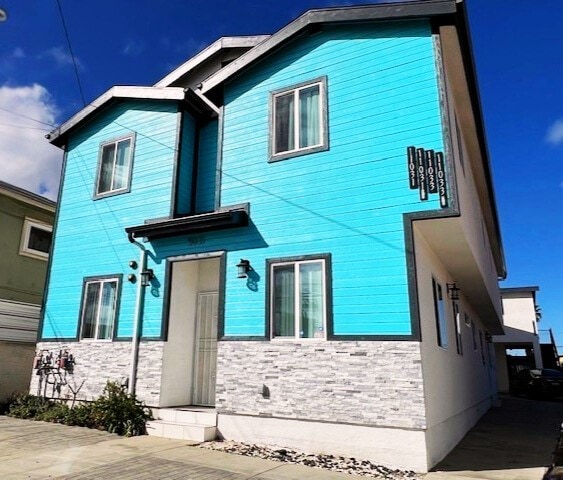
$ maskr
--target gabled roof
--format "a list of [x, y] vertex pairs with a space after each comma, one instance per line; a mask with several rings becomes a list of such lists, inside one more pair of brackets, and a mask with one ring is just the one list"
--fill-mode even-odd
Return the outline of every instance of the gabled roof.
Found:
[[285, 42], [293, 38], [307, 29], [316, 25], [330, 23], [358, 21], [405, 19], [452, 14], [456, 13], [456, 0], [429, 0], [417, 1], [350, 7], [331, 8], [310, 10], [305, 13], [228, 65], [202, 82], [202, 93], [208, 92], [233, 76], [252, 63], [271, 52]]
[[2, 194], [28, 204], [53, 212], [55, 211], [56, 203], [52, 200], [6, 182], [0, 181], [0, 194]]
[[65, 144], [68, 133], [88, 118], [112, 102], [121, 99], [139, 99], [162, 100], [174, 100], [179, 101], [185, 99], [185, 92], [183, 88], [179, 87], [168, 87], [164, 88], [131, 86], [114, 86], [108, 90], [46, 136], [51, 143], [59, 147]]
[[187, 73], [222, 50], [236, 48], [250, 48], [254, 47], [271, 36], [267, 35], [257, 35], [255, 36], [238, 36], [222, 37], [188, 60], [153, 85], [156, 87], [166, 87], [170, 85]]

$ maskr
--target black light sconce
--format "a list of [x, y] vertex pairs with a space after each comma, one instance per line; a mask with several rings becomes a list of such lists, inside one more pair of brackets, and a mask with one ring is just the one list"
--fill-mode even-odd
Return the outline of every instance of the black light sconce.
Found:
[[150, 281], [154, 278], [154, 273], [152, 269], [146, 269], [140, 272], [141, 279], [141, 285], [145, 287], [150, 285]]
[[457, 285], [457, 283], [453, 282], [455, 283], [448, 283], [446, 284], [447, 288], [447, 291], [451, 300], [459, 300], [459, 294], [460, 290]]
[[237, 265], [238, 278], [247, 278], [251, 268], [249, 260], [243, 259], [241, 259], [239, 263]]
[[492, 335], [489, 332], [485, 332], [485, 339], [487, 343], [493, 343], [493, 339]]

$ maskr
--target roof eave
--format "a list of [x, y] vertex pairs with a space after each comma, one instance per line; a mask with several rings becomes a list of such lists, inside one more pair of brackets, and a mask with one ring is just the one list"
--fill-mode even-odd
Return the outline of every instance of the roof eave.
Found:
[[149, 100], [180, 101], [185, 98], [185, 93], [183, 88], [179, 87], [158, 87], [122, 86], [114, 86], [108, 90], [69, 119], [58, 127], [45, 136], [52, 144], [59, 147], [65, 146], [66, 138], [69, 132], [77, 127], [91, 116], [107, 106], [112, 102], [119, 99], [140, 99]]
[[365, 6], [349, 7], [309, 10], [258, 45], [210, 77], [202, 83], [201, 92], [206, 93], [218, 86], [249, 65], [270, 52], [284, 42], [292, 38], [311, 25], [325, 23], [379, 20], [392, 20], [452, 14], [456, 12], [456, 0], [430, 0], [422, 2], [416, 1], [401, 3], [384, 4]]

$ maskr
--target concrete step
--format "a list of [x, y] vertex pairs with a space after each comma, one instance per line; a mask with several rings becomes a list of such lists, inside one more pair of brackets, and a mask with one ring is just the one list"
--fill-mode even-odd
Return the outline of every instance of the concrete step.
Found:
[[175, 423], [192, 424], [206, 426], [217, 426], [217, 415], [214, 409], [202, 409], [181, 407], [179, 408], [161, 408], [156, 412], [155, 417], [166, 422]]
[[155, 420], [147, 422], [147, 432], [149, 435], [173, 439], [190, 440], [197, 442], [209, 441], [216, 438], [217, 431], [216, 426], [171, 422], [163, 420]]

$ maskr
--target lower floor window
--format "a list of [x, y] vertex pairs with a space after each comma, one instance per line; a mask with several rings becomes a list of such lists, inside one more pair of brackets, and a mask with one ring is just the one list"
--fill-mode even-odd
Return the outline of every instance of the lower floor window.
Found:
[[120, 281], [119, 277], [98, 277], [94, 279], [85, 279], [83, 291], [83, 300], [81, 316], [81, 339], [93, 339], [106, 340], [112, 338], [117, 311], [117, 305], [118, 293]]
[[301, 257], [304, 258], [296, 261], [281, 261], [271, 262], [269, 267], [270, 297], [270, 317], [272, 333], [272, 337], [301, 338], [326, 338], [327, 272], [326, 258], [319, 258]]

